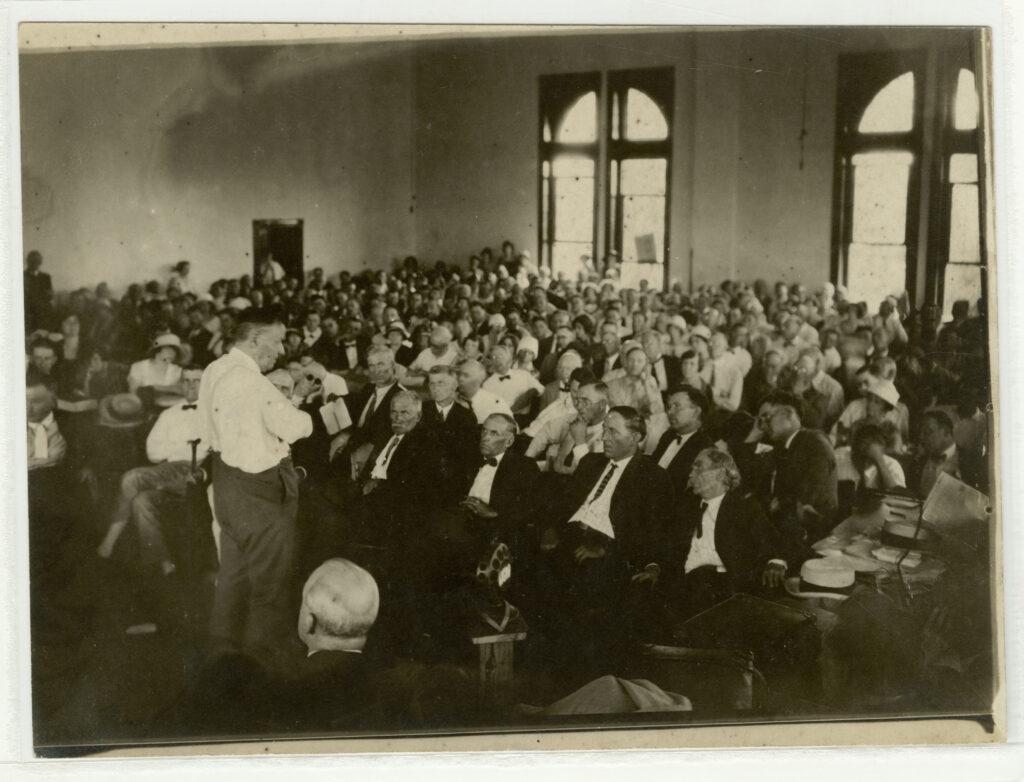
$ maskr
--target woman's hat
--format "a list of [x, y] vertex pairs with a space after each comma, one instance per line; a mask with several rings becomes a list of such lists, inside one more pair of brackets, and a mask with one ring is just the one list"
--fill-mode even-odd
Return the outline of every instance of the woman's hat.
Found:
[[98, 408], [98, 425], [110, 428], [126, 428], [136, 426], [144, 422], [145, 416], [143, 404], [139, 397], [131, 393], [119, 393], [104, 397], [100, 402]]
[[680, 330], [684, 335], [688, 330], [688, 325], [685, 319], [680, 315], [676, 314], [671, 316], [668, 321], [668, 327], [674, 327]]
[[401, 332], [405, 337], [409, 337], [409, 333], [405, 325], [399, 320], [393, 320], [386, 325], [385, 330], [385, 334], [396, 330]]
[[808, 559], [801, 567], [800, 576], [787, 578], [784, 583], [785, 589], [791, 596], [805, 599], [814, 598], [827, 598], [843, 600], [852, 592], [855, 580], [855, 569], [842, 558], [838, 557]]
[[175, 349], [176, 358], [180, 358], [181, 354], [181, 342], [179, 337], [175, 333], [159, 334], [154, 341], [150, 349], [150, 355], [152, 355], [157, 351], [165, 347], [171, 347]]
[[705, 324], [698, 324], [690, 331], [690, 335], [704, 339], [706, 342], [710, 342], [712, 335], [711, 331]]
[[894, 408], [899, 401], [900, 395], [891, 380], [876, 378], [867, 389], [868, 393], [875, 395]]

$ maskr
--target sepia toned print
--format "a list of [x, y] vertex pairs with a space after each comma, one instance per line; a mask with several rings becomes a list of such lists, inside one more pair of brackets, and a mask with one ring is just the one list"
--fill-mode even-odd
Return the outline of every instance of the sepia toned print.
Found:
[[[857, 743], [884, 723], [899, 741], [901, 720], [923, 720], [922, 741], [994, 741], [1003, 735], [993, 248], [990, 68], [985, 30], [964, 28], [386, 28], [185, 26], [48, 24], [19, 29], [33, 739], [37, 755], [51, 757], [216, 742], [335, 739], [337, 751], [456, 747], [566, 746]], [[801, 734], [763, 731], [798, 723]]]

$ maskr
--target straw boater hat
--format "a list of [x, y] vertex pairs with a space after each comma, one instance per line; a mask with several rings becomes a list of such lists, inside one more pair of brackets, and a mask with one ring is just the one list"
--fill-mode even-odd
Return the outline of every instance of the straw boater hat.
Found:
[[670, 316], [668, 323], [669, 328], [673, 326], [680, 330], [684, 335], [688, 330], [688, 325], [684, 318], [678, 314]]
[[784, 583], [785, 589], [791, 596], [805, 599], [814, 598], [825, 598], [845, 600], [853, 590], [855, 578], [855, 569], [843, 559], [838, 557], [808, 559], [801, 567], [800, 576], [787, 578]]
[[139, 397], [131, 393], [119, 393], [104, 397], [99, 403], [97, 421], [100, 426], [117, 429], [137, 426], [145, 421], [145, 413], [142, 401]]
[[171, 347], [175, 349], [176, 359], [180, 359], [182, 350], [180, 338], [175, 334], [170, 333], [157, 336], [150, 349], [150, 356], [152, 356], [160, 349], [166, 347]]

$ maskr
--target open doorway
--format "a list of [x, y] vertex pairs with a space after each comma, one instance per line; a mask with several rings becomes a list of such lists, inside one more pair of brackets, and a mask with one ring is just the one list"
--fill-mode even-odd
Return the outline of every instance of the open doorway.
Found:
[[301, 284], [304, 280], [303, 259], [303, 219], [263, 219], [253, 221], [254, 262], [253, 273], [254, 283], [258, 286], [265, 283], [269, 274], [265, 262], [269, 259], [279, 264], [285, 276], [296, 278]]

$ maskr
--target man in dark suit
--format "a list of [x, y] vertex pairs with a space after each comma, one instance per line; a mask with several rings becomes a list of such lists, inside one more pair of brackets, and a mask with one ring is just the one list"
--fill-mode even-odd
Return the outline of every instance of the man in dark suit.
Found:
[[599, 379], [603, 379], [610, 371], [621, 368], [623, 364], [621, 353], [621, 341], [616, 323], [612, 322], [606, 322], [601, 326], [600, 347], [594, 359], [594, 374]]
[[754, 498], [740, 490], [740, 474], [730, 454], [710, 446], [698, 454], [693, 463], [687, 484], [690, 490], [678, 503], [678, 527], [669, 544], [672, 552], [663, 581], [671, 612], [679, 619], [685, 620], [740, 591], [755, 593], [766, 587], [779, 587], [785, 575], [788, 564], [780, 554], [780, 545], [760, 506]]
[[361, 495], [361, 525], [365, 541], [401, 552], [413, 545], [422, 532], [416, 519], [438, 506], [441, 462], [438, 445], [431, 431], [421, 425], [422, 402], [415, 393], [402, 389], [392, 394], [390, 404], [391, 432], [378, 434], [373, 441], [362, 446], [360, 451], [369, 450], [368, 455], [353, 453], [352, 464], [353, 481]]
[[644, 351], [647, 356], [651, 374], [656, 380], [666, 402], [668, 401], [668, 392], [682, 382], [682, 373], [680, 359], [673, 355], [664, 354], [662, 336], [658, 331], [650, 330], [642, 335], [642, 344]]
[[464, 476], [474, 465], [478, 455], [479, 425], [473, 412], [457, 401], [458, 381], [454, 370], [450, 366], [437, 365], [430, 369], [428, 377], [430, 401], [423, 404], [423, 427], [433, 431], [440, 446], [441, 471], [445, 499], [454, 502]]
[[644, 418], [632, 407], [612, 407], [604, 421], [603, 453], [590, 453], [582, 458], [565, 491], [558, 526], [545, 532], [538, 562], [533, 608], [537, 615], [539, 634], [552, 643], [550, 649], [569, 663], [573, 673], [581, 676], [610, 671], [630, 646], [634, 622], [643, 619], [651, 589], [660, 576], [662, 560], [670, 553], [665, 528], [671, 500], [667, 473], [639, 450], [646, 433]]
[[836, 458], [831, 445], [822, 433], [802, 428], [800, 415], [794, 406], [782, 404], [774, 406], [767, 422], [767, 433], [773, 445], [772, 458], [774, 466], [769, 514], [776, 528], [784, 537], [792, 552], [790, 556], [794, 565], [806, 558], [806, 548], [827, 535], [835, 524], [835, 515], [838, 507]]
[[703, 427], [704, 419], [709, 410], [709, 401], [705, 394], [692, 386], [680, 385], [668, 391], [666, 411], [671, 428], [662, 435], [652, 455], [655, 462], [668, 472], [671, 485], [677, 490], [686, 487], [694, 460], [701, 451], [713, 445], [713, 441]]
[[360, 335], [360, 320], [349, 318], [343, 322], [340, 335], [336, 341], [333, 356], [333, 364], [326, 364], [330, 368], [345, 372], [355, 370], [365, 365], [367, 359], [368, 341]]
[[360, 446], [373, 441], [391, 432], [390, 403], [393, 394], [405, 389], [397, 382], [395, 357], [388, 348], [381, 346], [370, 349], [367, 355], [367, 373], [370, 381], [358, 392], [350, 395], [346, 400], [347, 407], [353, 417], [353, 425], [336, 435], [332, 442], [329, 456], [333, 460], [338, 451], [344, 449], [343, 456], [347, 456]]

